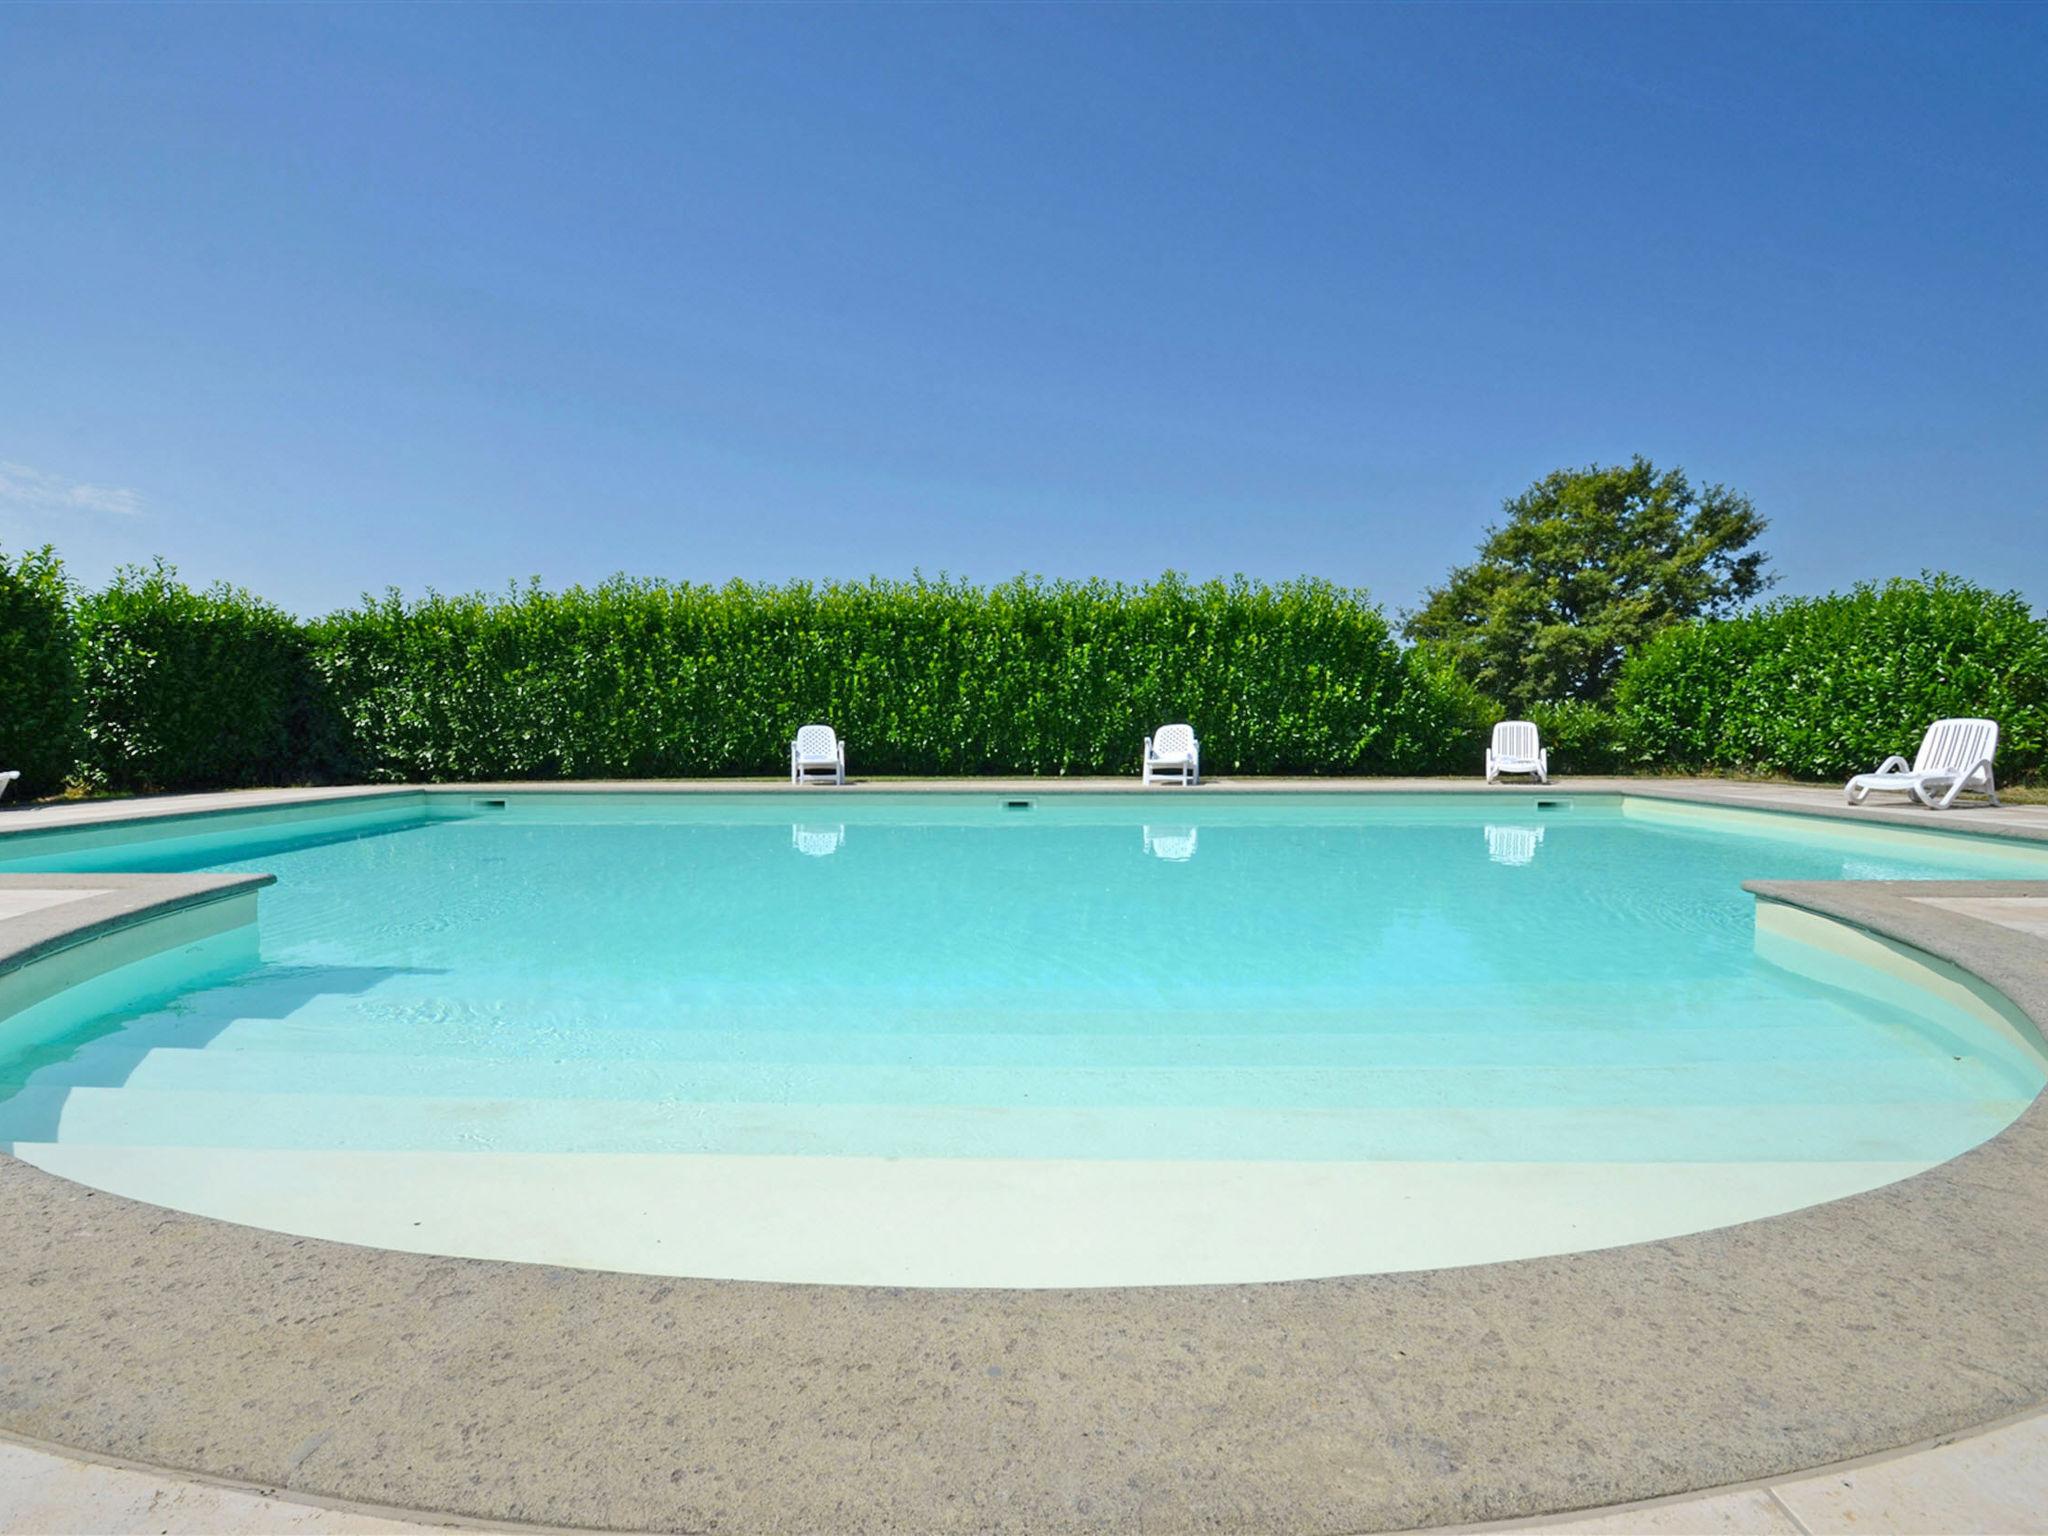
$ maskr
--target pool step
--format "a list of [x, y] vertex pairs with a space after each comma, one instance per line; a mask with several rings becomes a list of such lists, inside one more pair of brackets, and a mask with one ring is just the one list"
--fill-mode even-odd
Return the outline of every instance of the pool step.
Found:
[[744, 1031], [757, 1034], [865, 1032], [946, 1036], [983, 1034], [998, 1020], [1002, 1034], [1111, 1036], [1351, 1032], [1411, 1028], [1437, 1033], [1539, 1033], [1586, 1028], [1589, 1020], [1614, 1020], [1619, 998], [1627, 1023], [1664, 1033], [1805, 1016], [1843, 1018], [1840, 996], [1817, 987], [1792, 995], [1745, 972], [1701, 978], [1668, 978], [1621, 993], [1610, 983], [1532, 976], [1493, 986], [1475, 977], [1434, 986], [1290, 986], [1138, 987], [1076, 973], [1054, 983], [1009, 990], [987, 976], [938, 989], [837, 983], [810, 988], [706, 982], [688, 987], [603, 976], [580, 982], [552, 976], [483, 996], [449, 989], [440, 973], [392, 967], [272, 967], [181, 999], [176, 1014], [150, 1013], [132, 1022], [138, 1029], [172, 1025], [199, 1031], [332, 1029], [348, 1035], [402, 1031], [411, 1039], [445, 1036], [468, 1048], [497, 1031], [612, 1034]]
[[446, 1056], [452, 1058], [521, 1055], [567, 1060], [886, 1062], [926, 1065], [1568, 1065], [1586, 1063], [1650, 1065], [1690, 1061], [1903, 1059], [1963, 1054], [1946, 1032], [1922, 1023], [1879, 1024], [1853, 1017], [1834, 1004], [1802, 1003], [1743, 1009], [1734, 1021], [1707, 1028], [1694, 1016], [1588, 1025], [1586, 1013], [1503, 1025], [1497, 1013], [1376, 1014], [1304, 1029], [1293, 1016], [1264, 1027], [1241, 1016], [1152, 1019], [1150, 1029], [1096, 1028], [1097, 1015], [1060, 1016], [1058, 1028], [903, 1029], [900, 1019], [844, 1017], [830, 1027], [790, 1027], [785, 1016], [736, 1014], [714, 1024], [684, 1020], [641, 1027], [587, 1025], [543, 1015], [439, 1014], [322, 1007], [286, 1019], [221, 1017], [198, 1011], [154, 1015], [89, 1040], [53, 1042], [32, 1064], [89, 1054], [137, 1059], [151, 1049], [188, 1046], [216, 1053]]
[[1847, 1195], [1918, 1172], [1920, 1163], [1839, 1162], [1594, 1164], [1116, 1161], [298, 1151], [40, 1144], [18, 1148], [19, 1155], [62, 1176], [140, 1200], [298, 1234], [421, 1252], [720, 1278], [885, 1285], [1018, 1286], [1244, 1282], [1476, 1263], [1668, 1237]]
[[1584, 1060], [1546, 1064], [1406, 1061], [1394, 1064], [1040, 1065], [935, 1062], [624, 1059], [613, 1060], [215, 1051], [156, 1049], [130, 1061], [83, 1056], [43, 1068], [32, 1078], [33, 1087], [291, 1094], [308, 1089], [395, 1099], [640, 1099], [666, 1102], [1025, 1107], [1235, 1107], [1315, 1110], [1453, 1108], [1461, 1109], [1702, 1105], [1798, 1106], [1851, 1102], [1914, 1105], [2022, 1095], [2023, 1087], [1985, 1063], [1823, 1058], [1684, 1061], [1641, 1065]]
[[1270, 1107], [1118, 1108], [732, 1103], [613, 1098], [548, 1099], [35, 1087], [0, 1103], [0, 1142], [284, 1149], [542, 1152], [627, 1152], [968, 1157], [1174, 1158], [1471, 1161], [1937, 1160], [1954, 1155], [2001, 1127], [2017, 1107], [2004, 1099], [1913, 1106], [1834, 1101], [1763, 1108], [1724, 1105], [1307, 1109]]
[[1613, 999], [1597, 1007], [1560, 1004], [1519, 1012], [1431, 1003], [1346, 1010], [1065, 1010], [1049, 1005], [1027, 1013], [954, 1010], [931, 1019], [897, 1010], [804, 1010], [800, 1008], [659, 1008], [640, 1000], [632, 1024], [604, 1024], [599, 1008], [570, 1008], [549, 997], [526, 997], [498, 1009], [319, 995], [281, 1016], [247, 1008], [233, 988], [204, 992], [176, 1012], [157, 1012], [94, 1036], [91, 1047], [202, 1043], [218, 1051], [401, 1051], [418, 1055], [506, 1055], [546, 1050], [567, 1057], [676, 1057], [729, 1060], [737, 1050], [753, 1059], [988, 1059], [992, 1061], [1167, 1061], [1160, 1050], [1188, 1053], [1190, 1061], [1261, 1061], [1267, 1041], [1282, 1059], [1312, 1059], [1326, 1044], [1334, 1059], [1428, 1060], [1440, 1049], [1455, 1059], [1554, 1061], [1713, 1053], [1719, 1035], [1745, 1054], [1767, 1040], [1782, 1042], [1783, 1055], [1837, 1051], [1861, 1035], [1870, 1048], [1910, 1047], [1915, 1037], [1938, 1042], [1945, 1032], [1903, 1015], [1887, 1023], [1844, 1009], [1841, 997], [1704, 1000], [1688, 993], [1634, 997], [1627, 1016], [1612, 1019]]

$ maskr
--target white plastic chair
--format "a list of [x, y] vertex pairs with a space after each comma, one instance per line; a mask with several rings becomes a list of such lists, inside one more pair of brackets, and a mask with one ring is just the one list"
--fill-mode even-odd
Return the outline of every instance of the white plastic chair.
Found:
[[1168, 783], [1191, 786], [1199, 785], [1199, 743], [1190, 725], [1172, 724], [1160, 728], [1155, 734], [1144, 739], [1141, 763], [1141, 776], [1143, 784]]
[[792, 848], [807, 857], [827, 857], [837, 853], [845, 840], [845, 828], [843, 824], [833, 825], [805, 824], [798, 823], [791, 826]]
[[801, 728], [790, 748], [790, 770], [792, 784], [824, 782], [843, 785], [845, 769], [845, 744], [828, 724], [810, 724]]
[[1523, 826], [1486, 824], [1485, 831], [1489, 859], [1495, 863], [1511, 867], [1525, 866], [1532, 863], [1543, 840], [1545, 828], [1541, 826]]
[[1496, 725], [1485, 758], [1485, 778], [1488, 783], [1496, 782], [1502, 773], [1533, 774], [1539, 783], [1547, 783], [1547, 749], [1541, 746], [1537, 726], [1530, 721], [1504, 721]]
[[20, 776], [20, 770], [0, 771], [0, 798], [4, 798], [7, 791]]
[[1861, 804], [1871, 791], [1904, 792], [1927, 807], [1948, 809], [1963, 792], [1982, 792], [1993, 807], [1998, 805], [1993, 768], [1999, 729], [1996, 721], [1982, 718], [1954, 718], [1935, 721], [1928, 729], [1911, 766], [1898, 754], [1887, 758], [1875, 772], [1853, 776], [1845, 786], [1845, 800], [1852, 805]]
[[1143, 827], [1143, 842], [1145, 850], [1157, 859], [1175, 862], [1186, 862], [1194, 857], [1197, 850], [1198, 828], [1192, 826], [1156, 828], [1148, 824]]

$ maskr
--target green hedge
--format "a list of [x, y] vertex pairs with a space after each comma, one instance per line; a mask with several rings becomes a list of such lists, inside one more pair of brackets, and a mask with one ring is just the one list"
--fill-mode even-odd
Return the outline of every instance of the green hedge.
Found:
[[[73, 604], [57, 560], [46, 551], [0, 562], [0, 663], [7, 690], [0, 747], [32, 793], [55, 791], [70, 771], [91, 787], [134, 791], [343, 780], [523, 779], [777, 774], [796, 725], [818, 718], [839, 726], [859, 774], [1130, 774], [1143, 731], [1171, 719], [1193, 722], [1212, 773], [1477, 773], [1487, 732], [1502, 712], [1430, 646], [1399, 652], [1380, 611], [1360, 592], [1323, 582], [1013, 582], [990, 589], [945, 580], [716, 587], [623, 579], [553, 594], [533, 585], [498, 597], [382, 598], [307, 625], [239, 589], [190, 590], [165, 566], [130, 571]], [[2021, 600], [1941, 576], [1772, 605], [1734, 620], [1679, 625], [1628, 659], [1612, 711], [1572, 702], [1533, 707], [1557, 771], [1762, 771], [1834, 779], [1914, 744], [1928, 720], [1947, 713], [1993, 714], [2004, 724], [2001, 776], [2019, 780], [2048, 763], [2048, 629]]]
[[79, 747], [80, 712], [69, 589], [58, 558], [47, 546], [12, 558], [0, 549], [0, 770], [15, 769], [23, 775], [12, 791], [24, 795], [50, 794], [62, 789], [73, 768]]
[[176, 790], [288, 783], [319, 775], [321, 738], [310, 722], [317, 713], [305, 628], [291, 615], [236, 588], [192, 591], [163, 564], [120, 572], [108, 589], [82, 597], [76, 607], [77, 652], [85, 725], [77, 775], [89, 787], [116, 790]]
[[1667, 770], [1765, 772], [1826, 781], [1869, 769], [1890, 752], [1912, 753], [1929, 721], [1949, 715], [1986, 715], [2001, 721], [1999, 777], [2013, 782], [2037, 775], [2048, 760], [2048, 627], [2017, 592], [2001, 593], [1948, 576], [1929, 575], [1817, 598], [1781, 600], [1734, 620], [1679, 626], [1660, 635], [1628, 659], [1616, 688], [1615, 711], [1629, 757], [1637, 765]]
[[798, 724], [825, 719], [841, 729], [855, 770], [867, 774], [1130, 773], [1145, 729], [1175, 719], [1194, 723], [1211, 771], [1259, 773], [1388, 771], [1418, 755], [1398, 715], [1429, 692], [1409, 686], [1383, 614], [1361, 593], [1318, 581], [1191, 584], [1171, 575], [1147, 586], [1018, 580], [989, 590], [950, 580], [710, 587], [617, 579], [595, 588], [517, 590], [501, 599], [391, 596], [313, 626], [313, 656], [358, 773], [377, 779], [683, 776], [776, 772]]
[[1464, 676], [1455, 657], [1445, 648], [1427, 642], [1411, 648], [1403, 657], [1402, 691], [1395, 712], [1394, 737], [1385, 771], [1406, 775], [1469, 774], [1481, 772], [1492, 726], [1503, 717], [1501, 707]]
[[1491, 708], [1444, 669], [1406, 666], [1381, 613], [1362, 593], [1314, 580], [1193, 584], [1171, 575], [1149, 585], [1021, 580], [990, 589], [948, 580], [709, 587], [623, 579], [554, 594], [532, 586], [497, 597], [387, 597], [306, 625], [238, 589], [191, 590], [163, 566], [129, 571], [77, 604], [77, 645], [87, 724], [78, 773], [89, 786], [129, 791], [312, 781], [775, 774], [797, 725], [824, 718], [849, 738], [854, 767], [863, 774], [1130, 773], [1145, 729], [1175, 718], [1193, 722], [1215, 773], [1461, 772], [1475, 762]]
[[1550, 771], [1554, 774], [1605, 774], [1623, 771], [1630, 765], [1620, 722], [1610, 709], [1580, 699], [1531, 705], [1527, 717], [1539, 726], [1542, 742], [1548, 748]]

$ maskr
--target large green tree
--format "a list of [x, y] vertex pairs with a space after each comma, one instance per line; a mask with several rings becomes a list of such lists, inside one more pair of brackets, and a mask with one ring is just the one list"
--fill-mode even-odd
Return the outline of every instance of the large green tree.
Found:
[[1769, 586], [1765, 554], [1753, 547], [1767, 524], [1747, 497], [1715, 484], [1695, 491], [1680, 468], [1662, 472], [1640, 456], [1627, 465], [1556, 470], [1504, 504], [1505, 521], [1488, 529], [1475, 562], [1455, 569], [1404, 622], [1408, 638], [1442, 650], [1482, 690], [1518, 711], [1543, 702], [1605, 699], [1628, 651], [1675, 622], [1728, 613]]

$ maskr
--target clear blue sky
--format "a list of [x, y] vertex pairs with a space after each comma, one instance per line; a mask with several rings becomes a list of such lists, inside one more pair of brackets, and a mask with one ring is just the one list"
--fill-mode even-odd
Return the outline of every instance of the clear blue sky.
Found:
[[465, 591], [535, 574], [554, 586], [626, 571], [698, 580], [952, 573], [1327, 575], [1403, 605], [1470, 550], [1501, 501], [1553, 466], [1647, 455], [1754, 496], [1787, 591], [1939, 566], [2048, 596], [2048, 7], [897, 7], [2, 8], [0, 23], [0, 546], [54, 541], [84, 579], [159, 552], [200, 583], [225, 577], [312, 612], [388, 585]]

